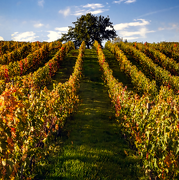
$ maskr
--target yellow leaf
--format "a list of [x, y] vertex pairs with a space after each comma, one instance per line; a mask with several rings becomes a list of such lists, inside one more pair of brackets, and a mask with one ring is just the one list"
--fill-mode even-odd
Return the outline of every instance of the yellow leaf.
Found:
[[5, 166], [6, 166], [6, 159], [2, 160], [2, 165]]

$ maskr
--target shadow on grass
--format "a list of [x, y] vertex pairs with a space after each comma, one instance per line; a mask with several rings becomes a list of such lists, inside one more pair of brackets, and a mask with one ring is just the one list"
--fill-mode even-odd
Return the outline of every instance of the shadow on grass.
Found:
[[113, 76], [120, 82], [122, 82], [124, 87], [127, 86], [127, 89], [134, 92], [135, 93], [139, 94], [140, 96], [140, 92], [137, 91], [131, 82], [131, 78], [126, 75], [125, 73], [120, 70], [120, 64], [116, 59], [115, 57], [109, 50], [105, 49], [104, 48], [103, 52], [106, 58], [107, 63], [108, 61], [109, 66], [113, 71]]
[[157, 88], [159, 93], [160, 87], [162, 85], [160, 81], [158, 81], [155, 79], [154, 79], [146, 73], [143, 67], [140, 63], [141, 62], [137, 62], [132, 56], [128, 54], [123, 51], [123, 52], [126, 56], [129, 61], [138, 68], [138, 70], [142, 72], [146, 77], [150, 79], [150, 81], [155, 80], [156, 82]]
[[127, 142], [123, 138], [120, 129], [120, 125], [115, 121], [114, 110], [111, 105], [107, 90], [102, 81], [96, 54], [94, 50], [86, 50], [85, 55], [83, 69], [83, 78], [79, 92], [81, 103], [78, 108], [77, 112], [73, 114], [72, 118], [68, 119], [63, 130], [65, 136], [62, 136], [63, 146], [61, 150], [56, 156], [50, 158], [50, 163], [43, 167], [45, 170], [43, 175], [38, 175], [35, 179], [66, 179], [70, 180], [75, 179], [104, 179], [109, 180], [118, 179], [116, 180], [125, 179], [142, 179], [142, 175], [141, 171], [139, 158], [135, 156], [135, 152], [130, 149]]
[[58, 83], [64, 83], [69, 80], [71, 74], [73, 73], [75, 64], [78, 54], [78, 50], [76, 48], [75, 50], [71, 50], [64, 59], [63, 61], [60, 61], [60, 67], [56, 74], [55, 75], [54, 77], [53, 75], [53, 82], [46, 87], [50, 90], [54, 89], [53, 88], [53, 83], [57, 84]]

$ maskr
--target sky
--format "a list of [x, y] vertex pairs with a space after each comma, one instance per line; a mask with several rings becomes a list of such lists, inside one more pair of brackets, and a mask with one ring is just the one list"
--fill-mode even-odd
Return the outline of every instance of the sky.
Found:
[[73, 21], [74, 22], [83, 15], [90, 13], [96, 16], [100, 16], [109, 17], [118, 36], [124, 40], [127, 39], [128, 42], [144, 42], [155, 43], [164, 41], [169, 42], [179, 42], [179, 0], [102, 0], [0, 0], [0, 40], [9, 41], [13, 40], [16, 41], [27, 41], [31, 42], [38, 41], [46, 41], [50, 42], [59, 39], [63, 33], [67, 33], [68, 29], [68, 25], [74, 27]]

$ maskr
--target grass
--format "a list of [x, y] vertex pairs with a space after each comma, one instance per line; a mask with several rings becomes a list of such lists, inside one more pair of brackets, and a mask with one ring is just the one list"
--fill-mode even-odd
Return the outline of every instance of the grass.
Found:
[[131, 81], [130, 77], [126, 76], [126, 74], [120, 70], [120, 64], [116, 59], [114, 55], [115, 54], [112, 54], [109, 50], [105, 49], [103, 49], [103, 52], [105, 56], [105, 58], [109, 65], [110, 69], [114, 70], [113, 71], [113, 75], [118, 81], [123, 83], [124, 87], [127, 86], [127, 89], [136, 93], [138, 93], [137, 90], [136, 90], [131, 82]]
[[86, 179], [84, 180], [93, 179], [115, 180], [126, 179], [132, 180], [139, 179], [144, 179], [139, 165], [140, 161], [138, 157], [136, 157], [135, 152], [130, 149], [128, 144], [124, 139], [121, 133], [119, 124], [115, 121], [114, 110], [110, 102], [108, 95], [108, 90], [101, 79], [101, 71], [99, 71], [99, 66], [95, 50], [86, 49], [83, 65], [83, 78], [80, 85], [79, 94], [81, 101], [77, 111], [68, 119], [63, 130], [62, 135], [54, 145], [55, 146], [60, 148], [55, 152], [53, 152], [47, 159], [47, 164], [41, 167], [42, 173], [36, 176], [36, 179], [46, 179], [50, 180], [61, 179], [71, 180], [75, 179], [79, 180]]
[[71, 50], [64, 59], [60, 63], [60, 67], [58, 71], [55, 75], [54, 77], [53, 75], [53, 82], [51, 84], [47, 85], [47, 88], [50, 90], [54, 89], [53, 88], [53, 83], [59, 83], [59, 82], [63, 83], [67, 81], [68, 81], [68, 80], [70, 76], [73, 72], [73, 71], [78, 54], [78, 50], [77, 49], [75, 50]]
[[150, 78], [150, 81], [155, 80], [156, 81], [156, 85], [159, 92], [160, 89], [161, 84], [162, 86], [161, 82], [155, 79], [154, 79], [145, 72], [141, 64], [139, 63], [141, 62], [137, 62], [132, 56], [128, 54], [123, 51], [123, 52], [126, 56], [129, 61], [138, 68], [138, 70], [142, 72], [149, 80]]

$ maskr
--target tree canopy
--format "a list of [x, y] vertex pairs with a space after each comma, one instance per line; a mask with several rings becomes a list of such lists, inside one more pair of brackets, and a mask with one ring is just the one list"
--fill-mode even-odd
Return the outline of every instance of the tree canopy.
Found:
[[79, 47], [81, 44], [84, 40], [88, 48], [93, 44], [96, 39], [100, 44], [101, 44], [103, 40], [110, 40], [116, 37], [117, 36], [116, 32], [113, 27], [112, 22], [110, 22], [110, 20], [109, 16], [105, 18], [102, 16], [95, 16], [90, 13], [83, 15], [79, 18], [77, 18], [77, 21], [72, 23], [76, 26], [75, 27], [69, 26], [69, 29], [67, 33], [62, 35], [61, 39], [58, 40], [63, 41], [73, 41], [76, 47]]

